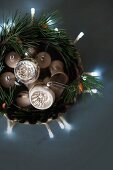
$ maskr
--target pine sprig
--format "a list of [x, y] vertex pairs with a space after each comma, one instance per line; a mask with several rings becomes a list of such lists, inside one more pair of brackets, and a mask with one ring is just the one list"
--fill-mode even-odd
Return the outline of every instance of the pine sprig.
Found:
[[9, 107], [11, 104], [13, 99], [13, 95], [14, 93], [15, 87], [12, 88], [12, 87], [9, 88], [7, 92], [1, 87], [3, 86], [0, 86], [0, 103], [1, 103], [5, 102], [7, 107]]
[[89, 93], [93, 95], [94, 93], [93, 94], [92, 89], [95, 89], [99, 92], [97, 94], [101, 95], [101, 92], [103, 88], [103, 85], [100, 79], [99, 78], [99, 77], [92, 76], [87, 74], [83, 73], [81, 77], [81, 80], [83, 85], [84, 91], [86, 91], [84, 90], [91, 92]]
[[71, 84], [68, 85], [66, 89], [65, 89], [63, 94], [62, 97], [64, 101], [64, 103], [70, 103], [74, 102], [74, 100], [77, 96], [78, 92], [79, 94], [79, 89], [78, 84], [79, 86], [79, 81], [78, 80], [74, 80]]
[[52, 12], [54, 13], [42, 14], [41, 16], [38, 20], [38, 25], [41, 26], [45, 26], [43, 25], [48, 24], [46, 25], [50, 27], [56, 25], [60, 20], [61, 22], [61, 18], [59, 17], [58, 16], [58, 12], [56, 11]]
[[26, 15], [22, 17], [19, 13], [16, 13], [14, 17], [12, 19], [12, 23], [11, 25], [8, 19], [7, 19], [3, 22], [5, 22], [5, 27], [4, 25], [1, 33], [1, 40], [2, 40], [0, 44], [1, 46], [4, 45], [8, 48], [6, 49], [12, 48], [17, 52], [20, 54], [24, 54], [24, 48], [31, 46], [34, 44], [35, 44], [37, 37], [36, 32], [31, 25], [31, 20], [29, 16], [29, 15], [26, 14]]

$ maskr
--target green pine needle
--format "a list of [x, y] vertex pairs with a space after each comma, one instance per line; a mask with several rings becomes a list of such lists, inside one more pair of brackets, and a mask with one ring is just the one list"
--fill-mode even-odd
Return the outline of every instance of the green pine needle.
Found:
[[77, 95], [79, 91], [78, 84], [78, 80], [74, 80], [71, 84], [68, 85], [66, 89], [65, 89], [63, 94], [62, 97], [64, 101], [64, 103], [72, 103], [77, 96]]
[[96, 94], [101, 95], [102, 93], [101, 92], [103, 88], [103, 86], [102, 82], [99, 78], [99, 77], [92, 76], [84, 73], [83, 75], [82, 73], [81, 79], [83, 86], [84, 90], [88, 91], [87, 90], [89, 91], [91, 95], [95, 95], [94, 94], [92, 91], [92, 89], [96, 89], [98, 93]]

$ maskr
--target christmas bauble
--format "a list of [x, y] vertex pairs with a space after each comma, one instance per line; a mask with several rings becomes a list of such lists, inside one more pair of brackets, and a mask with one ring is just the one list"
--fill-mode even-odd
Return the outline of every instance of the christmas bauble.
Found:
[[41, 52], [37, 54], [35, 59], [36, 59], [41, 69], [42, 67], [43, 69], [49, 67], [51, 63], [51, 59], [50, 55], [46, 52]]
[[4, 73], [0, 75], [0, 83], [3, 87], [8, 88], [9, 88], [15, 85], [15, 75], [11, 72], [4, 72]]
[[25, 60], [21, 60], [17, 65], [14, 71], [15, 73], [15, 77], [16, 75], [17, 80], [25, 84], [29, 84], [35, 82], [38, 78], [40, 73], [40, 69], [37, 62], [35, 60], [31, 59], [23, 59]]
[[30, 101], [33, 106], [37, 109], [44, 110], [50, 108], [54, 102], [55, 98], [55, 95], [53, 91], [46, 86], [37, 85], [35, 86], [34, 87], [30, 89], [29, 94]]
[[50, 67], [50, 71], [52, 75], [56, 73], [57, 72], [62, 72], [64, 67], [63, 61], [62, 63], [60, 60], [54, 60], [53, 62], [52, 60]]
[[6, 65], [12, 68], [15, 68], [17, 64], [21, 59], [20, 55], [15, 52], [10, 52], [10, 53], [6, 55], [5, 60]]
[[43, 80], [43, 82], [45, 85], [50, 81], [50, 77], [45, 77]]
[[55, 82], [61, 83], [62, 84], [66, 84], [67, 83], [69, 79], [66, 73], [62, 72], [59, 72], [55, 73], [55, 74], [51, 76], [50, 81], [54, 83]]
[[26, 86], [28, 89], [29, 90], [36, 85], [43, 85], [44, 84], [39, 78], [38, 80], [32, 83], [28, 84], [26, 84]]
[[28, 54], [31, 55], [31, 56], [36, 54], [37, 53], [37, 49], [33, 47], [29, 47], [27, 50]]
[[29, 94], [28, 91], [23, 91], [19, 93], [16, 99], [16, 102], [17, 106], [25, 108], [23, 107], [27, 107], [31, 105], [29, 98]]
[[63, 93], [64, 89], [63, 87], [59, 87], [54, 85], [51, 85], [50, 88], [55, 94], [55, 99], [58, 99], [61, 95]]

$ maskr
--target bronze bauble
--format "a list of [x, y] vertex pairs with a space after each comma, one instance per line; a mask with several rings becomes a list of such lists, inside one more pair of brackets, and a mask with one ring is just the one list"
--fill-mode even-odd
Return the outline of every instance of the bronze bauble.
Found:
[[10, 67], [11, 68], [15, 68], [17, 64], [21, 59], [20, 55], [15, 52], [10, 52], [10, 53], [6, 55], [5, 60], [6, 65]]
[[22, 108], [30, 106], [31, 104], [30, 105], [29, 95], [28, 91], [23, 91], [19, 93], [16, 99], [17, 106], [22, 107]]
[[15, 77], [13, 73], [11, 72], [4, 72], [4, 73], [0, 75], [0, 83], [3, 87], [8, 88], [9, 88], [15, 85]]

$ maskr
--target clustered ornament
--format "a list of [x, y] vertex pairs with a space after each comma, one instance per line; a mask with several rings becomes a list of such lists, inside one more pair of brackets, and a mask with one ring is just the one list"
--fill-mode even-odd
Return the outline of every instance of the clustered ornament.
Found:
[[[21, 16], [20, 14], [16, 14], [12, 20], [14, 22], [9, 26], [3, 26], [0, 36], [0, 103], [0, 113], [6, 116], [8, 123], [7, 132], [10, 134], [15, 123], [44, 124], [46, 127], [51, 138], [54, 136], [48, 124], [51, 120], [56, 120], [61, 128], [70, 127], [64, 118], [63, 115], [69, 107], [76, 101], [78, 96], [83, 94], [87, 92], [92, 94], [92, 89], [97, 89], [98, 91], [103, 87], [98, 77], [94, 77], [87, 73], [85, 73], [83, 68], [80, 55], [78, 51], [75, 46], [77, 42], [83, 35], [83, 33], [78, 36], [75, 41], [70, 40], [68, 36], [64, 30], [56, 29], [55, 27], [57, 19], [57, 16], [55, 12], [49, 15], [42, 15], [39, 19], [35, 18], [34, 14], [34, 10], [32, 8], [31, 18], [29, 15]], [[8, 25], [8, 20], [6, 22]]]

